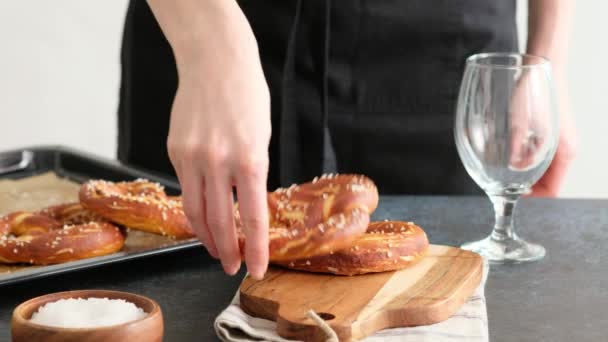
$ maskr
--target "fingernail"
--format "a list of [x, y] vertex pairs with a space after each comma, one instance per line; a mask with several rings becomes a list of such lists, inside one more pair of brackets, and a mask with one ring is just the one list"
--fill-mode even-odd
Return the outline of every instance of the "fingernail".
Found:
[[261, 280], [263, 279], [265, 274], [262, 272], [255, 272], [257, 273], [252, 273], [251, 276], [254, 280]]
[[266, 268], [261, 267], [256, 270], [252, 270], [250, 273], [251, 277], [256, 280], [261, 280], [263, 279], [266, 272]]
[[240, 267], [240, 263], [233, 265], [225, 265], [223, 266], [225, 273], [231, 276], [233, 276], [239, 271]]

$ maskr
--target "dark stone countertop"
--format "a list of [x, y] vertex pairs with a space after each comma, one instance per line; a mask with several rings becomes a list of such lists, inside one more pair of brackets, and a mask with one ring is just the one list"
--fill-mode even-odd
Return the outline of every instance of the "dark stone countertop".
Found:
[[[535, 263], [492, 267], [486, 289], [491, 341], [604, 341], [608, 323], [608, 200], [558, 200], [526, 199], [521, 202], [516, 215], [517, 232], [524, 238], [543, 244], [547, 250], [546, 259]], [[165, 341], [217, 341], [212, 325], [214, 318], [230, 301], [236, 290], [244, 271], [234, 278], [224, 275], [218, 263], [197, 248], [166, 255], [131, 261], [0, 287], [0, 341], [8, 341], [10, 337], [10, 320], [13, 308], [21, 302], [46, 293], [75, 289], [101, 288], [134, 292], [156, 299], [162, 307], [165, 323]], [[414, 221], [426, 230], [432, 243], [457, 245], [489, 234], [493, 218], [489, 201], [481, 197], [382, 197], [380, 207], [374, 215], [376, 219], [392, 218]]]

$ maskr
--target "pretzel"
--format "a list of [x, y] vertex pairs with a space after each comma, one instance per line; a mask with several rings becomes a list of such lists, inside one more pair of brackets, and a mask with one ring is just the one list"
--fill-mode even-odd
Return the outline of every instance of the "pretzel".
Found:
[[419, 261], [426, 251], [429, 244], [425, 233], [421, 228], [410, 222], [388, 221], [372, 222], [365, 233], [357, 238], [349, 248], [313, 257], [289, 261], [275, 262], [275, 264], [292, 269], [311, 272], [326, 273], [341, 275], [352, 275], [399, 270], [409, 266]]
[[0, 263], [26, 263], [40, 265], [55, 264], [114, 253], [122, 248], [125, 238], [119, 228], [105, 221], [100, 221], [99, 217], [87, 211], [78, 202], [50, 207], [38, 212], [28, 212], [22, 211], [11, 213], [0, 218]]
[[[310, 182], [285, 188], [280, 188], [268, 194], [269, 224], [269, 259], [273, 261], [290, 260], [309, 257], [314, 255], [325, 254], [332, 250], [336, 250], [347, 247], [360, 235], [364, 233], [369, 222], [369, 215], [376, 208], [378, 201], [378, 194], [376, 186], [369, 178], [359, 175], [333, 175], [329, 174], [316, 178]], [[237, 205], [234, 213], [241, 251], [243, 251], [245, 243], [244, 228]]]
[[[378, 201], [377, 188], [371, 180], [361, 175], [324, 175], [307, 183], [278, 189], [267, 196], [270, 223], [269, 232], [269, 252], [270, 260], [290, 260], [322, 254], [349, 246], [356, 237], [364, 233], [369, 222], [369, 215], [376, 208]], [[132, 182], [122, 182], [116, 183], [99, 180], [90, 181], [82, 185], [80, 192], [80, 200], [83, 206], [108, 220], [136, 229], [178, 237], [190, 237], [194, 235], [182, 208], [181, 198], [167, 196], [159, 184], [140, 179]], [[244, 250], [245, 240], [244, 227], [237, 203], [234, 214], [241, 250]]]
[[167, 196], [163, 188], [160, 184], [141, 179], [130, 182], [112, 182], [101, 180], [88, 181], [81, 186], [79, 194], [80, 201], [84, 207], [110, 221], [132, 228], [176, 238], [186, 238], [193, 237], [194, 233], [184, 213], [181, 198], [177, 197]]

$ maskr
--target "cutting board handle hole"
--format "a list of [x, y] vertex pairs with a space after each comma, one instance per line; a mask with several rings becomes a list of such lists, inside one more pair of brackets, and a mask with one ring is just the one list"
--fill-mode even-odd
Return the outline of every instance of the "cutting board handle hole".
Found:
[[322, 312], [318, 312], [320, 313], [317, 313], [319, 317], [321, 317], [323, 320], [328, 321], [333, 320], [335, 317], [336, 316], [330, 313]]

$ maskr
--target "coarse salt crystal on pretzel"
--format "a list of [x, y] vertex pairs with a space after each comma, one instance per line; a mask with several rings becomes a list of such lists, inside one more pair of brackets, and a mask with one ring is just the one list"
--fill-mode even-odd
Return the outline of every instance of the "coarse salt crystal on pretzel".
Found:
[[176, 238], [188, 238], [193, 237], [194, 233], [184, 213], [181, 198], [172, 196], [167, 196], [163, 188], [160, 184], [141, 179], [129, 182], [112, 182], [101, 180], [92, 180], [85, 183], [80, 187], [79, 198], [83, 206], [110, 221], [132, 228]]
[[[369, 221], [370, 214], [376, 209], [378, 202], [378, 191], [373, 181], [363, 175], [343, 174], [329, 174], [300, 185], [293, 185], [287, 188], [280, 188], [268, 194], [269, 224], [269, 257], [270, 261], [290, 260], [328, 253], [331, 250], [335, 250], [347, 247], [360, 235], [366, 231]], [[239, 241], [242, 252], [245, 244], [244, 227], [237, 205], [235, 205], [235, 220], [239, 235]]]
[[0, 263], [26, 263], [40, 265], [54, 264], [110, 254], [120, 250], [124, 244], [125, 237], [118, 227], [102, 220], [97, 216], [87, 211], [78, 202], [50, 207], [38, 212], [27, 212], [21, 211], [8, 214], [0, 218]]

